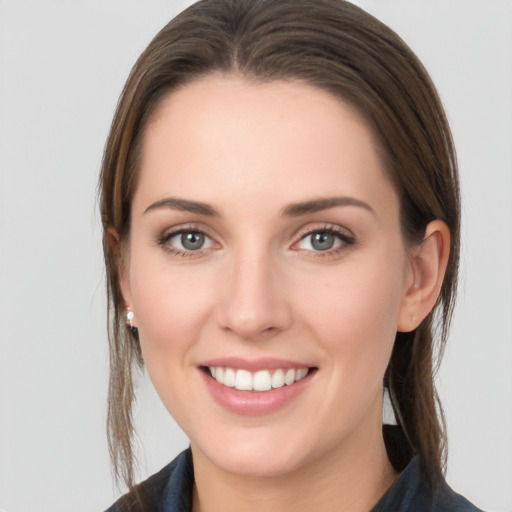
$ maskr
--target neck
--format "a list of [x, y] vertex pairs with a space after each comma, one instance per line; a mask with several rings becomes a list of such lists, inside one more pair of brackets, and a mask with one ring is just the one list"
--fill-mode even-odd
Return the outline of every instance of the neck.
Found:
[[358, 432], [355, 436], [359, 439], [344, 440], [343, 446], [336, 447], [326, 456], [283, 475], [274, 475], [266, 477], [243, 476], [226, 472], [216, 466], [198, 450], [192, 447], [194, 464], [195, 479], [193, 512], [233, 512], [243, 510], [245, 512], [294, 510], [294, 512], [329, 512], [333, 511], [367, 512], [372, 508], [391, 485], [397, 476], [388, 459], [379, 422], [377, 431], [369, 437]]

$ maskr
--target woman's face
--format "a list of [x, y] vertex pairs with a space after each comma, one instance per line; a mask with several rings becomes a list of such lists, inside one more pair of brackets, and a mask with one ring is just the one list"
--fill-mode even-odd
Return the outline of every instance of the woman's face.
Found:
[[381, 434], [382, 381], [413, 275], [400, 229], [398, 198], [381, 165], [371, 131], [356, 111], [326, 92], [304, 84], [283, 82], [255, 85], [239, 78], [211, 75], [170, 94], [160, 106], [146, 129], [138, 184], [132, 204], [132, 220], [122, 285], [125, 298], [134, 313], [146, 368], [165, 406], [190, 438], [194, 454], [227, 471], [247, 475], [278, 475], [364, 448]]

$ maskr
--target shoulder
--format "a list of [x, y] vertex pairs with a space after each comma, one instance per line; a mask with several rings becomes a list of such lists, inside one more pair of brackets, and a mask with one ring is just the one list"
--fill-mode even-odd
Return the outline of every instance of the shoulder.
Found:
[[483, 512], [465, 498], [453, 491], [443, 479], [433, 488], [424, 474], [420, 460], [416, 457], [412, 459], [391, 487], [371, 512]]
[[460, 512], [483, 512], [465, 498], [455, 492], [443, 481], [436, 493], [435, 492], [434, 498], [433, 511], [438, 512], [451, 512], [455, 511]]
[[376, 505], [371, 512], [482, 512], [466, 499], [452, 490], [442, 477], [434, 486], [429, 477], [428, 473], [419, 457], [414, 457], [407, 440], [401, 429], [395, 425], [383, 425], [383, 434], [390, 461], [400, 474], [393, 484]]
[[156, 512], [166, 510], [176, 510], [187, 512], [191, 509], [191, 501], [193, 485], [193, 470], [191, 452], [189, 448], [180, 454], [169, 464], [143, 482], [139, 483], [129, 492], [123, 496], [104, 512]]

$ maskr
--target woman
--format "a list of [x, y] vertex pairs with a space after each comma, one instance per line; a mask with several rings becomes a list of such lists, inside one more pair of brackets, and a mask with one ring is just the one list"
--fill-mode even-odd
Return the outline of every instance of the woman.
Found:
[[[111, 371], [109, 421], [110, 448], [115, 471], [132, 490], [109, 510], [383, 510], [477, 510], [444, 483], [445, 437], [442, 413], [433, 382], [436, 358], [446, 339], [455, 294], [459, 246], [459, 203], [457, 170], [450, 132], [438, 96], [422, 65], [395, 33], [360, 9], [342, 0], [202, 0], [175, 18], [154, 39], [136, 63], [123, 92], [106, 146], [101, 179], [101, 203], [110, 308]], [[133, 486], [131, 408], [134, 398], [132, 375], [134, 363], [145, 366], [162, 401], [190, 439], [191, 448], [143, 484]], [[384, 390], [388, 392], [398, 426], [381, 428]]]

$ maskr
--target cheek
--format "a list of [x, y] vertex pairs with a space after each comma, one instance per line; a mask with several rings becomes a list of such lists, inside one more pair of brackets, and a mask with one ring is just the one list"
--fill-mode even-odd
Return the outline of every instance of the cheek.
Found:
[[[133, 304], [140, 336], [141, 346], [146, 364], [149, 368], [155, 360], [159, 366], [171, 365], [182, 361], [187, 355], [188, 348], [200, 337], [201, 329], [214, 301], [214, 287], [208, 274], [196, 268], [172, 272], [167, 265], [142, 264], [135, 262], [131, 268], [138, 269], [131, 275]], [[166, 354], [173, 356], [166, 358]]]
[[[309, 295], [309, 301], [301, 313], [328, 355], [332, 357], [331, 361], [343, 374], [343, 378], [375, 378], [379, 379], [384, 372], [390, 356], [396, 334], [398, 313], [402, 295], [402, 266], [398, 265], [394, 268], [382, 265], [375, 261], [366, 265], [362, 264], [354, 267], [341, 269], [338, 275], [333, 273], [324, 281], [317, 282], [315, 288], [317, 293]], [[298, 291], [296, 296], [304, 295], [304, 291]]]
[[179, 423], [183, 425], [190, 412], [190, 404], [194, 402], [188, 383], [194, 380], [195, 366], [191, 363], [197, 341], [201, 338], [205, 320], [208, 316], [213, 302], [212, 294], [213, 286], [207, 286], [208, 281], [196, 272], [171, 272], [166, 264], [160, 268], [149, 265], [137, 265], [139, 270], [132, 278], [133, 300], [144, 364], [151, 380], [164, 405]]

